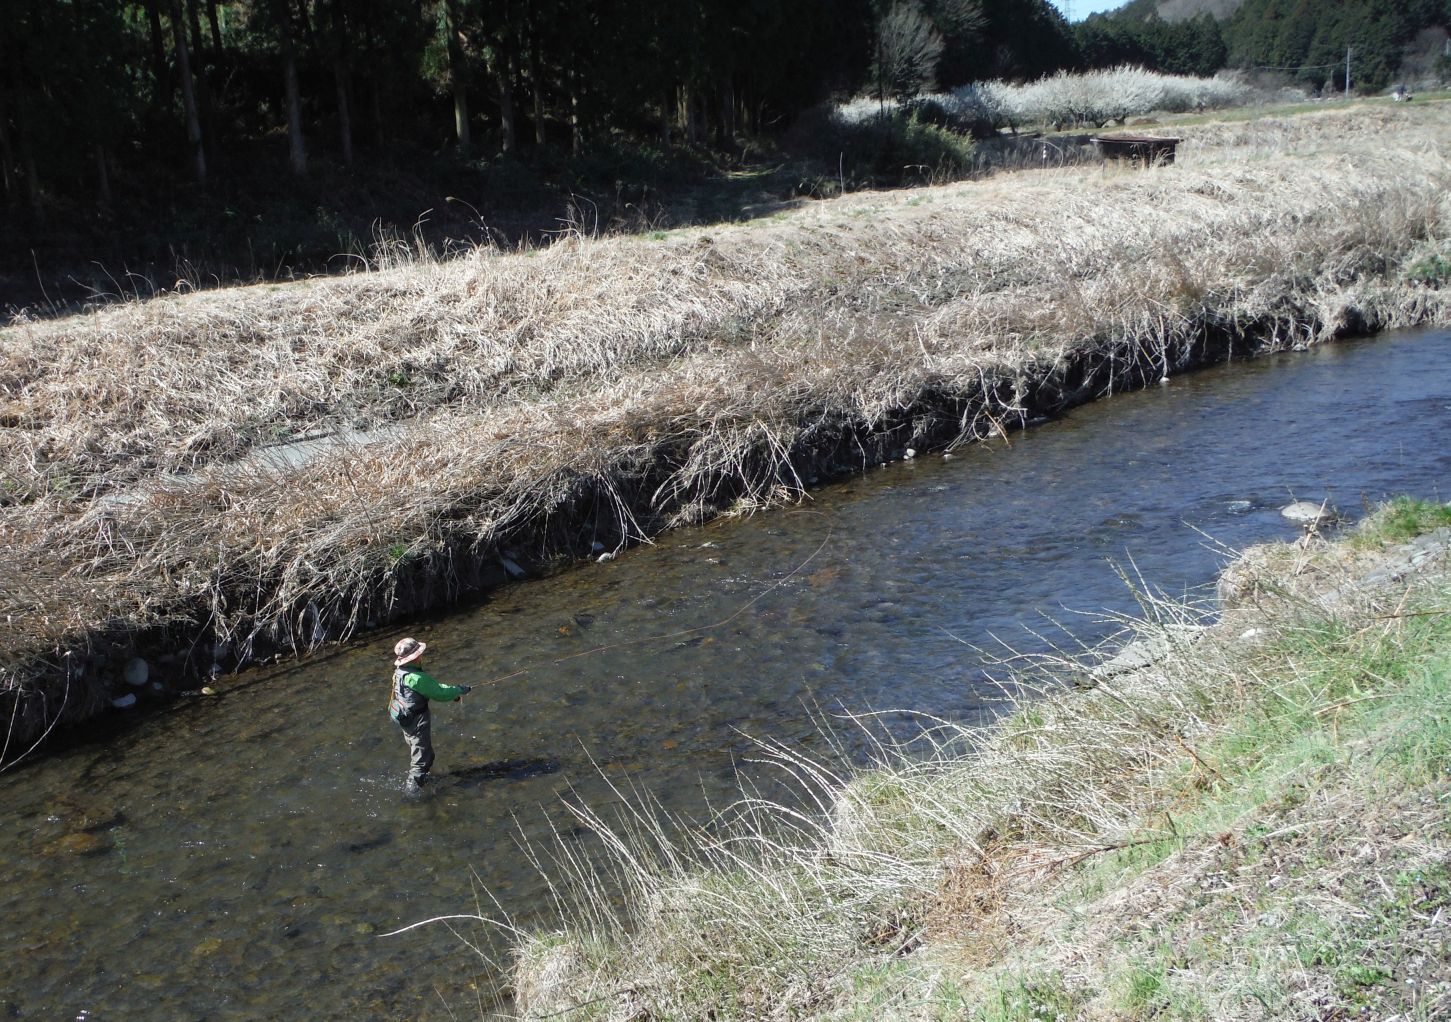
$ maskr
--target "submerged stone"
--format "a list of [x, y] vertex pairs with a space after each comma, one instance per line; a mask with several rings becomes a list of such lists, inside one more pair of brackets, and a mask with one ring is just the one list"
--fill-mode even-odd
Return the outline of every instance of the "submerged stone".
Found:
[[66, 855], [79, 856], [101, 854], [111, 849], [111, 841], [105, 834], [80, 831], [63, 836], [44, 847], [44, 852], [49, 855]]

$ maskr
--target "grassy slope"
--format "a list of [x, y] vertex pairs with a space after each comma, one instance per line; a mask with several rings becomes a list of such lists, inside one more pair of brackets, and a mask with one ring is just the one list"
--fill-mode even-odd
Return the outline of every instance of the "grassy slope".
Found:
[[[1391, 543], [1451, 520], [1451, 508], [1403, 501], [1337, 545], [1254, 551], [1239, 567], [1237, 603], [1215, 629], [1191, 632], [1197, 611], [1149, 604], [1139, 632], [1168, 638], [1169, 655], [1152, 667], [1103, 679], [1089, 692], [1034, 697], [984, 737], [942, 730], [928, 758], [885, 756], [880, 768], [842, 782], [788, 754], [781, 755], [826, 809], [820, 823], [749, 805], [720, 832], [675, 849], [658, 836], [622, 840], [617, 873], [626, 879], [630, 918], [622, 925], [599, 898], [567, 901], [568, 931], [522, 941], [516, 983], [528, 1018], [1041, 1020], [1064, 1019], [1445, 1018], [1451, 1002], [1451, 562], [1373, 591], [1353, 584]], [[574, 892], [592, 890], [584, 870], [563, 869]], [[1054, 670], [1082, 678], [1090, 667], [1064, 662]], [[1345, 596], [1328, 611], [1321, 596], [1339, 586]]]
[[[1451, 118], [1442, 106], [1385, 107], [1187, 130], [1179, 166], [1156, 174], [1084, 168], [835, 200], [755, 223], [637, 238], [567, 240], [546, 250], [409, 263], [357, 277], [178, 296], [0, 332], [0, 690], [23, 694], [22, 721], [59, 698], [58, 651], [163, 623], [244, 642], [258, 631], [304, 644], [390, 612], [399, 586], [451, 592], [466, 560], [518, 541], [537, 554], [622, 541], [679, 520], [792, 500], [807, 483], [809, 453], [845, 435], [888, 435], [905, 447], [923, 430], [969, 439], [1002, 420], [1021, 421], [1033, 386], [1090, 359], [1175, 372], [1209, 331], [1251, 335], [1267, 346], [1312, 343], [1349, 331], [1445, 319], [1446, 205]], [[236, 462], [276, 440], [383, 425], [391, 429], [287, 472]], [[89, 691], [105, 693], [104, 668]]]

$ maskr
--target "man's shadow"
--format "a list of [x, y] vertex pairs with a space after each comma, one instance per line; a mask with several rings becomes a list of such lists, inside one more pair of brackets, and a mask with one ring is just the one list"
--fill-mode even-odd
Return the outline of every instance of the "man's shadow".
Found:
[[558, 760], [549, 758], [523, 758], [495, 761], [453, 769], [439, 776], [438, 780], [450, 785], [465, 786], [476, 786], [490, 781], [523, 779], [557, 772], [561, 768]]

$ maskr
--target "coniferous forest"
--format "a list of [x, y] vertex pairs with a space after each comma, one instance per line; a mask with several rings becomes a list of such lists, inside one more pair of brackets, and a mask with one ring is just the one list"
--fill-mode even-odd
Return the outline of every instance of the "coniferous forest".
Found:
[[1451, 72], [1446, 29], [1451, 26], [1451, 5], [1442, 0], [1133, 0], [1113, 12], [1088, 18], [1074, 29], [1081, 60], [1090, 67], [1132, 63], [1171, 73], [1205, 75], [1225, 67], [1274, 71], [1312, 91], [1344, 91], [1347, 50], [1352, 56], [1352, 88], [1365, 92], [1383, 90], [1396, 75]]
[[887, 91], [899, 94], [995, 78], [1027, 80], [1060, 70], [1133, 63], [1173, 73], [1207, 75], [1223, 67], [1327, 65], [1292, 77], [1311, 87], [1334, 82], [1336, 55], [1356, 45], [1363, 88], [1384, 87], [1416, 34], [1447, 25], [1449, 0], [1253, 0], [1192, 4], [1141, 0], [1073, 27], [1045, 0], [210, 0], [0, 0], [0, 276], [0, 304], [144, 292], [180, 277], [198, 283], [338, 269], [394, 229], [424, 238], [517, 241], [560, 225], [602, 227], [628, 209], [646, 226], [658, 197], [742, 166], [777, 160], [782, 139], [804, 112], [833, 98]]

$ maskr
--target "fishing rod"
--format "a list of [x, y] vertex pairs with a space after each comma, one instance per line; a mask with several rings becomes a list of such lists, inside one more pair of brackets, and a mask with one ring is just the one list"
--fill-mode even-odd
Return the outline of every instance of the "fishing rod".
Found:
[[834, 530], [827, 515], [822, 512], [802, 509], [790, 513], [804, 515], [813, 515], [827, 519], [827, 534], [810, 555], [784, 576], [742, 605], [729, 615], [716, 622], [658, 634], [603, 644], [581, 651], [527, 665], [512, 672], [480, 683], [478, 687], [498, 684], [527, 674], [542, 667], [559, 665], [566, 662], [614, 649], [651, 642], [657, 642], [714, 630], [729, 624], [771, 593], [804, 570], [824, 550], [831, 540]]

